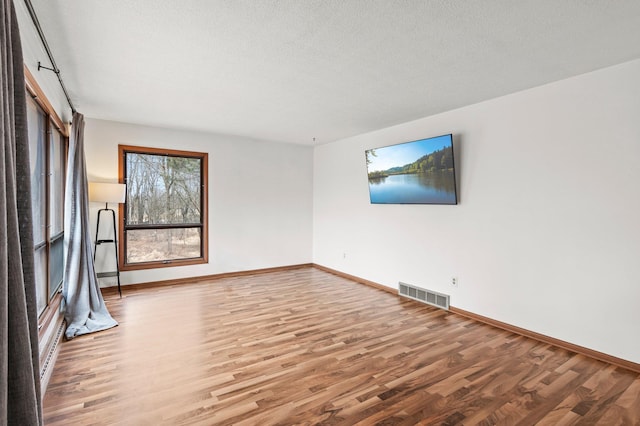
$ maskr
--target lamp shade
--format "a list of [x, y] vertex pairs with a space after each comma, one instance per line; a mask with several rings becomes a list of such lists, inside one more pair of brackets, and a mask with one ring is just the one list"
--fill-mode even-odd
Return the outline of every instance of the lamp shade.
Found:
[[107, 183], [89, 182], [89, 200], [94, 202], [115, 203], [124, 203], [126, 192], [126, 185], [117, 183]]

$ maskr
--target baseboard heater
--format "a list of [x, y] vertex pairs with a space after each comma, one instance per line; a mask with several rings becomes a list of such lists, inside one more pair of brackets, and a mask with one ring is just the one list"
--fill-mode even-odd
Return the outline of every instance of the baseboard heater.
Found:
[[402, 296], [416, 300], [442, 309], [449, 310], [449, 304], [450, 296], [448, 295], [429, 290], [424, 289], [410, 285], [405, 283], [399, 282], [399, 289], [398, 294]]
[[52, 342], [50, 346], [45, 359], [40, 369], [40, 374], [41, 388], [43, 395], [44, 395], [50, 379], [58, 352], [59, 344], [61, 342], [63, 333], [64, 333], [66, 324], [64, 318], [60, 323]]

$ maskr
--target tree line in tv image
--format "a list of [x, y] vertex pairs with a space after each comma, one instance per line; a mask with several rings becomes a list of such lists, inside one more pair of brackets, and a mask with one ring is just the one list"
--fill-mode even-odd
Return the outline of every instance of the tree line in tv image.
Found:
[[372, 204], [457, 204], [453, 147], [451, 134], [430, 138], [379, 148], [367, 150], [365, 154], [368, 172], [370, 199]]

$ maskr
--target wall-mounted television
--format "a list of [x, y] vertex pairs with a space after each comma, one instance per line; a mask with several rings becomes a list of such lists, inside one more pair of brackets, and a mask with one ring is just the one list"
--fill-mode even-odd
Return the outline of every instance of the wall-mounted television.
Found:
[[452, 134], [439, 136], [367, 150], [365, 151], [368, 176], [370, 198], [371, 204], [457, 204], [457, 197]]

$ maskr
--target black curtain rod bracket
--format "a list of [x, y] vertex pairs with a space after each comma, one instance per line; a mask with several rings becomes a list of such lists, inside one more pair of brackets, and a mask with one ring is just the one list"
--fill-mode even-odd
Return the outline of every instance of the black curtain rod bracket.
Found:
[[51, 68], [43, 66], [39, 60], [38, 63], [38, 71], [40, 71], [40, 69], [43, 69], [51, 71], [58, 75], [60, 74], [60, 70], [58, 69]]

